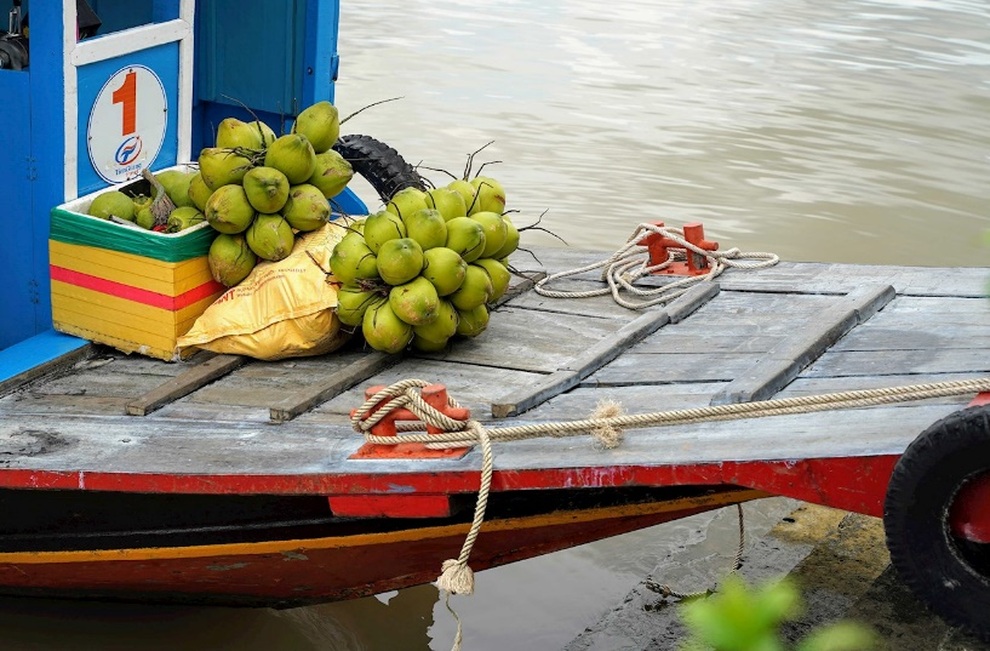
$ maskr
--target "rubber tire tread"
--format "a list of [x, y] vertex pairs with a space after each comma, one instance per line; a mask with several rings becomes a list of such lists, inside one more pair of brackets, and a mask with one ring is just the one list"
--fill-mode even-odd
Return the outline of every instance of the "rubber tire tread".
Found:
[[415, 187], [421, 190], [426, 190], [426, 184], [417, 171], [393, 148], [373, 137], [361, 134], [342, 135], [332, 148], [350, 163], [355, 173], [359, 174], [366, 179], [379, 195], [383, 202], [387, 203], [395, 193], [407, 187]]
[[933, 424], [911, 443], [897, 463], [888, 485], [883, 516], [887, 545], [893, 566], [901, 579], [928, 608], [949, 623], [966, 629], [985, 641], [990, 641], [990, 578], [974, 570], [960, 554], [951, 540], [946, 519], [953, 498], [966, 479], [977, 473], [990, 471], [990, 404], [960, 410]]

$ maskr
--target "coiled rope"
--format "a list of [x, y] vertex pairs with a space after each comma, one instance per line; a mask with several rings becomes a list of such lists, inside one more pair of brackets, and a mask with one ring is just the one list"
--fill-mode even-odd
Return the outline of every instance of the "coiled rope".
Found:
[[[405, 443], [420, 443], [432, 448], [466, 447], [479, 444], [483, 453], [479, 491], [472, 522], [458, 558], [445, 560], [436, 586], [447, 593], [447, 606], [457, 620], [457, 632], [453, 649], [461, 649], [461, 623], [449, 605], [450, 594], [472, 594], [474, 587], [474, 578], [468, 560], [483, 523], [490, 490], [493, 467], [492, 442], [547, 437], [565, 437], [591, 434], [602, 448], [613, 448], [621, 443], [624, 428], [673, 425], [814, 412], [833, 409], [872, 406], [924, 399], [990, 392], [990, 377], [978, 379], [907, 385], [694, 408], [625, 415], [615, 402], [600, 403], [592, 417], [584, 420], [548, 422], [499, 428], [487, 428], [474, 419], [454, 419], [426, 403], [419, 391], [432, 384], [418, 379], [406, 379], [386, 387], [367, 399], [351, 416], [352, 426], [371, 444], [390, 446]], [[409, 409], [421, 422], [405, 422], [400, 429], [408, 431], [392, 436], [373, 435], [370, 430], [392, 411], [401, 408]], [[434, 434], [425, 432], [425, 425], [431, 425], [444, 431]], [[449, 407], [460, 407], [452, 397], [448, 396]]]
[[[578, 268], [549, 275], [534, 285], [534, 291], [540, 295], [552, 298], [585, 298], [611, 294], [616, 303], [630, 309], [640, 309], [669, 302], [686, 292], [694, 284], [713, 280], [727, 268], [751, 270], [769, 267], [778, 264], [779, 258], [776, 254], [764, 252], [741, 252], [737, 247], [722, 251], [707, 251], [686, 240], [682, 229], [647, 223], [641, 223], [624, 245], [607, 259]], [[682, 277], [660, 287], [646, 289], [634, 286], [637, 280], [663, 270], [686, 258], [688, 251], [706, 258], [709, 264], [709, 270], [706, 274]], [[547, 285], [555, 280], [588, 272], [602, 267], [602, 280], [607, 283], [607, 287], [583, 291], [566, 291], [549, 289]], [[653, 235], [665, 237], [683, 247], [684, 251], [675, 248], [667, 261], [650, 266], [650, 256], [644, 245], [645, 241]], [[623, 292], [633, 295], [637, 300], [626, 298]]]

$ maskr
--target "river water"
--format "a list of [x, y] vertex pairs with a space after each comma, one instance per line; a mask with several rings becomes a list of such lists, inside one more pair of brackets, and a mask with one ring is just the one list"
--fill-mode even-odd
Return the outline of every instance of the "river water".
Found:
[[[607, 4], [585, 0], [383, 0], [342, 6], [337, 104], [344, 116], [383, 98], [402, 98], [364, 111], [345, 124], [343, 133], [367, 133], [394, 146], [411, 162], [461, 175], [469, 153], [494, 140], [475, 161], [503, 161], [484, 168], [504, 184], [517, 224], [530, 224], [546, 211], [542, 225], [572, 246], [612, 252], [643, 222], [661, 220], [672, 226], [700, 220], [723, 248], [774, 252], [788, 260], [934, 265], [989, 265], [990, 250], [990, 6], [981, 0], [836, 0], [829, 2], [782, 0], [630, 0]], [[361, 651], [448, 649], [454, 622], [430, 585], [372, 598], [288, 611], [142, 607], [85, 603], [0, 601], [4, 649], [115, 650]], [[733, 520], [720, 515], [682, 521], [478, 574], [476, 595], [453, 600], [465, 624], [466, 650], [559, 649], [614, 604], [662, 559], [685, 545], [711, 557], [713, 579], [734, 551]], [[562, 246], [548, 234], [527, 231], [522, 245]], [[375, 208], [371, 193], [356, 181], [355, 187]], [[423, 169], [437, 185], [449, 177]], [[749, 514], [759, 524], [762, 507], [752, 505]]]

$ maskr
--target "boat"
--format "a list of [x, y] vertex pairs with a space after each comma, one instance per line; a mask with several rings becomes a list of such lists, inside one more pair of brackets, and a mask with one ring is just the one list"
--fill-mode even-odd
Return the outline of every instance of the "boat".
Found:
[[[696, 223], [676, 229], [652, 223], [640, 248], [652, 266], [677, 262], [638, 276], [636, 285], [662, 292], [687, 277], [696, 281], [661, 302], [635, 310], [616, 302], [615, 278], [597, 271], [614, 260], [608, 252], [551, 248], [512, 254], [513, 284], [492, 307], [487, 331], [436, 352], [383, 353], [366, 347], [359, 337], [330, 354], [273, 361], [205, 351], [168, 361], [58, 332], [9, 297], [5, 333], [19, 333], [0, 350], [0, 568], [0, 595], [285, 608], [353, 598], [435, 581], [450, 592], [470, 592], [470, 573], [756, 499], [780, 495], [884, 518], [894, 564], [919, 595], [945, 619], [990, 636], [983, 614], [990, 605], [990, 461], [990, 335], [988, 331], [987, 268], [937, 268], [775, 261], [754, 270], [730, 265], [715, 275], [705, 255], [719, 250]], [[161, 31], [181, 40], [190, 28], [192, 3], [182, 2], [181, 17]], [[33, 259], [12, 270], [45, 285]], [[27, 235], [33, 247], [46, 247], [48, 224]], [[105, 55], [102, 49], [76, 48], [77, 63]], [[422, 403], [460, 424], [450, 429]], [[124, 30], [124, 44], [139, 35]]]
[[[368, 442], [352, 425], [351, 412], [365, 403], [367, 391], [414, 378], [437, 385], [487, 428], [587, 419], [601, 398], [617, 401], [630, 414], [786, 399], [934, 383], [979, 381], [988, 374], [985, 269], [941, 269], [782, 262], [762, 271], [729, 270], [668, 304], [637, 312], [616, 305], [612, 298], [546, 299], [522, 279], [492, 315], [488, 331], [476, 338], [457, 342], [444, 352], [389, 355], [355, 345], [329, 355], [272, 362], [201, 352], [178, 364], [88, 344], [44, 366], [4, 380], [0, 402], [0, 483], [6, 517], [0, 539], [0, 594], [287, 607], [362, 596], [437, 580], [444, 560], [457, 557], [471, 524], [482, 471], [480, 447], [400, 450]], [[630, 429], [615, 449], [603, 449], [591, 435], [495, 442], [488, 509], [468, 563], [476, 571], [749, 500], [781, 495], [883, 518], [888, 483], [902, 455], [920, 433], [964, 410], [974, 396], [963, 394], [879, 406]], [[530, 276], [593, 261], [595, 252], [541, 250], [543, 269], [519, 272]], [[983, 483], [969, 527], [977, 541], [986, 535]], [[577, 277], [562, 284], [585, 288], [597, 281]]]

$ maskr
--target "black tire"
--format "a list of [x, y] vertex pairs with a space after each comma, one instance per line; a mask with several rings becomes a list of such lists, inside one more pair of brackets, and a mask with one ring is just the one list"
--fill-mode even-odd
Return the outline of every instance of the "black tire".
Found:
[[340, 137], [333, 149], [350, 162], [353, 170], [367, 180], [379, 195], [383, 202], [387, 203], [396, 192], [407, 187], [415, 187], [421, 190], [427, 189], [424, 181], [417, 171], [393, 148], [367, 135], [353, 134]]
[[984, 405], [960, 410], [932, 425], [910, 444], [896, 465], [888, 487], [884, 509], [884, 526], [892, 563], [901, 579], [926, 606], [949, 623], [967, 629], [982, 639], [990, 642], [990, 578], [988, 562], [990, 546], [956, 539], [949, 530], [948, 518], [949, 510], [959, 489], [974, 476], [990, 471], [990, 406]]

